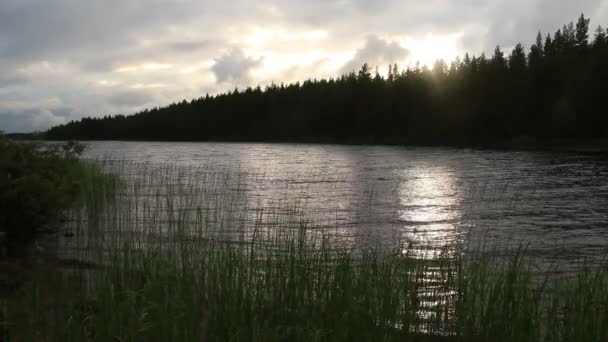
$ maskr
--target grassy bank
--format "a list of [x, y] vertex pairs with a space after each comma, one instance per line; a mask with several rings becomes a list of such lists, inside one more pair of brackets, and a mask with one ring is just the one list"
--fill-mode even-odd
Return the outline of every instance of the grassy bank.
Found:
[[65, 216], [65, 211], [76, 205], [92, 201], [100, 195], [110, 191], [117, 185], [117, 178], [101, 173], [94, 164], [79, 159], [84, 147], [78, 143], [52, 144], [20, 143], [8, 139], [0, 134], [0, 233], [8, 241], [17, 241], [24, 242], [33, 240], [40, 232], [53, 229]]
[[65, 226], [77, 235], [63, 244], [71, 259], [81, 260], [77, 267], [40, 262], [42, 267], [3, 304], [3, 339], [19, 341], [197, 341], [290, 340], [307, 341], [606, 341], [608, 331], [608, 267], [596, 264], [580, 268], [577, 272], [558, 275], [538, 271], [523, 249], [509, 257], [497, 257], [494, 253], [472, 252], [462, 243], [447, 245], [421, 256], [418, 247], [404, 241], [394, 241], [392, 246], [361, 246], [353, 243], [352, 237], [340, 229], [322, 228], [296, 203], [282, 202], [277, 206], [251, 207], [251, 195], [243, 185], [252, 177], [208, 168], [185, 171], [176, 168], [118, 163], [97, 164], [106, 171], [121, 174], [126, 184], [117, 191], [106, 191], [107, 187], [97, 188], [95, 199], [70, 211]]
[[196, 250], [175, 249], [166, 253], [131, 250], [119, 251], [105, 269], [72, 271], [65, 274], [40, 273], [7, 307], [6, 333], [10, 340], [97, 341], [119, 340], [130, 341], [258, 340], [339, 341], [359, 340], [374, 341], [410, 340], [489, 341], [604, 341], [608, 333], [608, 273], [606, 269], [584, 270], [567, 278], [537, 278], [522, 258], [503, 263], [485, 259], [478, 261], [439, 259], [432, 261], [415, 260], [371, 250], [356, 253], [351, 251], [306, 247], [293, 239], [286, 249], [279, 252], [258, 246], [246, 247], [210, 242]]

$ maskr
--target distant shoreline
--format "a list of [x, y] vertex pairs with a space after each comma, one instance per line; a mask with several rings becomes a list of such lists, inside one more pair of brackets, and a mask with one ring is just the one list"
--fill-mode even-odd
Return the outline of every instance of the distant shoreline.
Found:
[[503, 144], [496, 146], [499, 149], [511, 150], [534, 151], [560, 152], [577, 153], [608, 153], [608, 140], [604, 139], [598, 140], [582, 140], [578, 141], [574, 140], [552, 140], [544, 142], [513, 143], [507, 144]]
[[[244, 143], [267, 144], [292, 144], [315, 145], [337, 145], [360, 146], [387, 146], [443, 148], [470, 149], [512, 151], [542, 151], [551, 152], [608, 154], [608, 139], [582, 140], [562, 139], [558, 140], [536, 141], [530, 141], [522, 139], [500, 143], [486, 144], [436, 144], [378, 142], [377, 143], [350, 141], [336, 141], [329, 139], [311, 139], [277, 140], [240, 140], [236, 139], [214, 140], [175, 140], [177, 139], [165, 140], [133, 139], [73, 139], [81, 142], [102, 141], [149, 142], [186, 143]], [[16, 134], [7, 134], [8, 137], [14, 140], [47, 141], [66, 141], [64, 140], [57, 140], [45, 139], [37, 133], [32, 134], [26, 133], [20, 133]]]

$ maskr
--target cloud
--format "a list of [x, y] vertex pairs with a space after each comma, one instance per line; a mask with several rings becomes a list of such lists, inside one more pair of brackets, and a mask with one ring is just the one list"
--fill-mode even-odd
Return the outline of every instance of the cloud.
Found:
[[372, 67], [390, 65], [388, 64], [403, 62], [409, 54], [408, 50], [400, 46], [397, 42], [384, 40], [374, 35], [369, 35], [366, 40], [364, 47], [360, 48], [355, 54], [353, 58], [346, 63], [341, 69], [342, 74], [358, 70], [364, 63], [368, 63]]
[[251, 71], [256, 68], [261, 66], [263, 58], [253, 58], [245, 55], [242, 49], [234, 49], [229, 52], [216, 59], [214, 64], [211, 69], [218, 83], [229, 82], [236, 84], [242, 84], [250, 81]]
[[[602, 6], [608, 4], [608, 1], [588, 0], [567, 1], [541, 0], [532, 1], [526, 0], [513, 0], [496, 2], [488, 15], [493, 19], [483, 40], [484, 44], [482, 48], [488, 51], [498, 44], [505, 47], [513, 47], [519, 42], [523, 42], [525, 46], [530, 46], [539, 30], [545, 34], [552, 34], [564, 24], [572, 21], [576, 22], [581, 13], [585, 13], [587, 17], [592, 17], [594, 26], [600, 24], [606, 26], [607, 16], [601, 13]], [[590, 27], [592, 32], [594, 27]]]
[[56, 109], [57, 113], [53, 110], [44, 108], [39, 109], [30, 109], [14, 112], [0, 112], [0, 131], [13, 132], [29, 132], [37, 130], [44, 130], [51, 126], [63, 123], [65, 120], [62, 116], [67, 114]]
[[0, 75], [0, 89], [5, 88], [21, 85], [27, 82], [27, 78], [24, 77], [20, 75], [12, 74], [8, 74], [10, 75]]
[[50, 109], [62, 109], [65, 107], [62, 102], [59, 98], [46, 98], [36, 99], [26, 98], [13, 94], [7, 94], [9, 95], [0, 96], [0, 113], [14, 112], [25, 111], [29, 111], [41, 108]]
[[[0, 129], [28, 130], [85, 116], [132, 112], [147, 106], [154, 106], [226, 90], [234, 87], [330, 76], [357, 69], [366, 61], [373, 66], [402, 61], [419, 55], [412, 46], [408, 52], [398, 42], [424, 39], [429, 33], [435, 37], [458, 36], [457, 54], [490, 52], [497, 43], [506, 48], [520, 41], [529, 47], [539, 29], [546, 33], [554, 31], [583, 12], [592, 18], [592, 25], [608, 26], [608, 0], [465, 0], [457, 1], [435, 0], [418, 1], [408, 0], [269, 0], [260, 1], [238, 0], [226, 1], [204, 0], [1, 0], [0, 9]], [[172, 65], [167, 69], [150, 68], [150, 66]], [[115, 70], [126, 67], [133, 71], [119, 73]], [[47, 99], [57, 99], [54, 106]]]
[[108, 98], [108, 102], [113, 105], [120, 107], [135, 107], [143, 105], [153, 101], [154, 97], [150, 94], [144, 91], [132, 90], [130, 91], [123, 92], [112, 95]]
[[32, 117], [32, 124], [33, 128], [37, 130], [44, 129], [47, 127], [60, 124], [64, 122], [64, 120], [61, 116], [63, 115], [56, 115], [53, 111], [46, 109], [40, 109], [37, 114]]
[[173, 51], [186, 52], [200, 52], [200, 51], [214, 46], [218, 44], [218, 42], [213, 40], [205, 40], [199, 41], [193, 40], [195, 41], [177, 41], [171, 42], [167, 44], [169, 49]]

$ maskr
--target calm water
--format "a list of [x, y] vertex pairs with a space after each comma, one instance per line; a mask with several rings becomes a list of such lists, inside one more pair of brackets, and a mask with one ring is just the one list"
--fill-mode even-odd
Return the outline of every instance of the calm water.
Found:
[[438, 246], [460, 239], [492, 241], [502, 245], [527, 245], [529, 253], [553, 260], [572, 260], [587, 256], [600, 256], [608, 254], [608, 158], [596, 155], [538, 152], [512, 152], [457, 149], [282, 144], [111, 142], [89, 142], [86, 157], [143, 162], [158, 166], [171, 164], [185, 171], [202, 167], [239, 173], [247, 176], [243, 186], [251, 207], [273, 209], [287, 202], [298, 203], [314, 226], [339, 228], [354, 238], [357, 243], [388, 242], [399, 239], [418, 244], [427, 243]]

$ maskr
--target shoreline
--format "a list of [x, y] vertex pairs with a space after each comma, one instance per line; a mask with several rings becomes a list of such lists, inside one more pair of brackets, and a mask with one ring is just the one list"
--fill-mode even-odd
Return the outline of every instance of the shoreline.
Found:
[[[105, 141], [128, 142], [181, 143], [203, 143], [252, 144], [285, 144], [318, 145], [359, 146], [387, 146], [411, 148], [445, 148], [486, 150], [509, 151], [551, 152], [572, 153], [599, 154], [608, 154], [608, 139], [602, 139], [581, 141], [575, 140], [555, 140], [541, 141], [509, 142], [486, 144], [430, 144], [414, 143], [410, 144], [406, 143], [379, 143], [357, 142], [348, 141], [342, 142], [327, 140], [279, 140], [275, 141], [267, 140], [188, 140], [171, 140], [125, 139], [74, 139], [75, 141], [84, 142], [101, 142]], [[34, 141], [57, 142], [69, 140], [57, 140], [43, 139]]]

